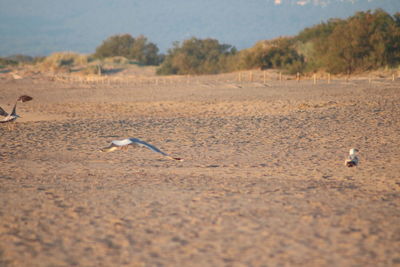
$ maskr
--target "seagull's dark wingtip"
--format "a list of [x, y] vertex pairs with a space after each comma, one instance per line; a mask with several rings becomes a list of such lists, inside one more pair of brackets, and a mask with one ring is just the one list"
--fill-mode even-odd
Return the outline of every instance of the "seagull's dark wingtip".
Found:
[[22, 102], [26, 102], [31, 100], [34, 99], [30, 96], [26, 95], [22, 95], [16, 100]]

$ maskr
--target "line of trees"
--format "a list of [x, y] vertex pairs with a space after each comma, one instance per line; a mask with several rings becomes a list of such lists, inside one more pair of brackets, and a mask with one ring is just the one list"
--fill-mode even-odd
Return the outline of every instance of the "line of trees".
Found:
[[[374, 11], [359, 12], [346, 19], [332, 19], [301, 31], [297, 36], [280, 38], [258, 42], [253, 47], [239, 51], [234, 47], [228, 44], [220, 44], [218, 40], [209, 38], [205, 39], [191, 38], [182, 42], [175, 42], [172, 48], [167, 51], [166, 55], [160, 54], [157, 46], [142, 35], [135, 38], [128, 34], [116, 35], [110, 37], [103, 41], [96, 49], [95, 53], [89, 57], [89, 62], [92, 58], [101, 60], [112, 57], [122, 57], [141, 65], [158, 65], [157, 73], [161, 75], [176, 74], [211, 74], [241, 70], [259, 68], [263, 69], [274, 68], [285, 70], [290, 73], [324, 71], [332, 73], [351, 73], [357, 71], [363, 71], [387, 67], [400, 67], [400, 11], [392, 16], [380, 8]], [[0, 60], [0, 65], [15, 63], [16, 58]]]
[[304, 30], [294, 37], [294, 47], [304, 55], [307, 61], [305, 70], [310, 71], [315, 71], [321, 69], [334, 73], [351, 73], [355, 71], [362, 71], [386, 67], [397, 67], [400, 62], [400, 12], [392, 16], [380, 9], [374, 11], [360, 12], [349, 18], [344, 20], [338, 19], [332, 19], [326, 22]]
[[[383, 10], [378, 9], [374, 11], [358, 12], [354, 15], [346, 19], [332, 19], [301, 31], [297, 36], [280, 38], [258, 42], [251, 48], [238, 51], [233, 46], [226, 44], [221, 44], [215, 39], [203, 39], [191, 38], [180, 43], [176, 42], [165, 56], [157, 55], [158, 50], [154, 44], [148, 43], [146, 37], [133, 38], [127, 35], [111, 37], [96, 49], [95, 56], [100, 57], [118, 55], [136, 59], [145, 64], [154, 64], [161, 63], [158, 69], [158, 74], [201, 74], [227, 72], [237, 70], [260, 68], [262, 69], [273, 68], [283, 69], [290, 73], [303, 72], [313, 72], [321, 70], [333, 73], [349, 73], [387, 67], [397, 67], [400, 62], [400, 12], [392, 16]], [[140, 39], [141, 41], [140, 49], [132, 49]], [[152, 49], [141, 49], [147, 45], [152, 46]]]
[[386, 67], [394, 68], [400, 66], [400, 12], [392, 16], [379, 8], [374, 11], [360, 12], [346, 19], [332, 19], [328, 21], [303, 30], [297, 36], [259, 42], [254, 47], [239, 52], [242, 57], [240, 68], [245, 69], [257, 67], [264, 68], [277, 68], [284, 69], [291, 73], [325, 71], [336, 74], [341, 73], [352, 73], [358, 71], [364, 71]]

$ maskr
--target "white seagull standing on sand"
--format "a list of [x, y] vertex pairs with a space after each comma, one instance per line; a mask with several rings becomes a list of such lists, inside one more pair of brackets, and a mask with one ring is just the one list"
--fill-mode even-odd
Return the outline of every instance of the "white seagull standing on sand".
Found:
[[111, 142], [110, 146], [101, 149], [102, 152], [111, 152], [116, 150], [120, 150], [128, 148], [129, 144], [135, 147], [145, 147], [155, 152], [159, 153], [168, 158], [174, 160], [183, 161], [183, 159], [181, 158], [176, 158], [169, 155], [160, 150], [156, 147], [141, 140], [137, 138], [126, 138], [128, 139], [119, 140], [115, 140]]
[[353, 148], [351, 149], [350, 149], [348, 158], [345, 160], [345, 164], [348, 168], [349, 167], [357, 166], [359, 162], [359, 159], [357, 155], [355, 154], [360, 150]]
[[29, 101], [33, 99], [32, 97], [25, 95], [21, 95], [16, 101], [11, 113], [9, 114], [6, 112], [0, 107], [0, 115], [4, 117], [4, 118], [0, 120], [0, 123], [6, 123], [15, 122], [16, 119], [20, 117], [20, 116], [16, 114], [16, 109], [18, 101], [19, 102], [25, 102]]

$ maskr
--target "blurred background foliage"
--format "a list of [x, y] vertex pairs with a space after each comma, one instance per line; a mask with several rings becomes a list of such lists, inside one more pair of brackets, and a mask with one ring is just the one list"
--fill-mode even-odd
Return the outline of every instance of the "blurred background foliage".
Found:
[[126, 65], [130, 64], [158, 66], [156, 74], [163, 75], [179, 74], [177, 75], [213, 74], [252, 69], [279, 69], [291, 74], [300, 73], [309, 73], [321, 71], [336, 74], [347, 74], [385, 68], [398, 68], [400, 64], [400, 12], [391, 15], [380, 8], [372, 11], [358, 12], [346, 19], [331, 19], [327, 21], [305, 29], [295, 36], [279, 38], [257, 42], [253, 47], [238, 51], [234, 46], [227, 44], [221, 44], [218, 40], [210, 38], [201, 39], [193, 37], [181, 42], [175, 42], [165, 55], [160, 53], [157, 45], [151, 42], [144, 36], [133, 37], [129, 34], [113, 35], [102, 42], [92, 55], [84, 55], [72, 52], [65, 52], [55, 53], [46, 57], [33, 57], [22, 55], [16, 55], [5, 58], [0, 58], [0, 68], [22, 64], [38, 64], [43, 69], [57, 71], [70, 71], [74, 68], [85, 65], [92, 65], [86, 68], [88, 73], [102, 73], [101, 65], [109, 63]]

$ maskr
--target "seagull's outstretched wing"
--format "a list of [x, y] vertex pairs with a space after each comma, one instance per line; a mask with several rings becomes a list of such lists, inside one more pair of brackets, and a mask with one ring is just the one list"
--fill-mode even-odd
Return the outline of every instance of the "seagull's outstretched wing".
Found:
[[[13, 108], [11, 114], [9, 115], [14, 116], [16, 116], [16, 111], [17, 103], [20, 102], [26, 102], [32, 100], [33, 98], [27, 95], [21, 95], [16, 101]], [[0, 114], [2, 114], [1, 110], [0, 109]], [[6, 116], [9, 114], [5, 115]], [[4, 110], [3, 111], [4, 113]]]
[[167, 157], [171, 159], [182, 161], [184, 160], [181, 158], [177, 158], [173, 157], [166, 153], [162, 151], [156, 147], [137, 138], [131, 138], [127, 140], [130, 140], [132, 142], [137, 144], [137, 145], [146, 147], [151, 150], [158, 153], [162, 154], [162, 155]]
[[12, 116], [16, 116], [16, 113], [17, 101], [14, 106], [10, 115]]
[[115, 140], [111, 142], [110, 146], [104, 148], [100, 151], [107, 152], [111, 152], [122, 148], [129, 145], [136, 145], [140, 146], [145, 147], [153, 151], [161, 154], [166, 157], [170, 159], [182, 161], [184, 160], [181, 158], [177, 158], [173, 157], [166, 153], [162, 151], [156, 147], [137, 138], [129, 138], [127, 139], [119, 140]]
[[0, 116], [4, 116], [5, 117], [9, 115], [7, 112], [5, 112], [0, 106]]

